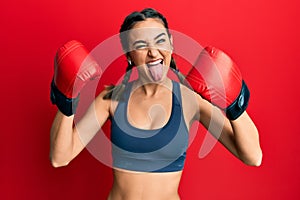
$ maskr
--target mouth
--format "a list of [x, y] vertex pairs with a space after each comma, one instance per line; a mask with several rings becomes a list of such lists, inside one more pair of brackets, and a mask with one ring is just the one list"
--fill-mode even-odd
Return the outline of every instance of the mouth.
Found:
[[163, 65], [163, 59], [157, 59], [159, 60], [151, 61], [146, 64], [148, 68], [150, 68], [156, 66], [160, 64]]
[[157, 60], [151, 61], [146, 64], [150, 73], [151, 76], [154, 81], [160, 81], [162, 79], [163, 75], [163, 59], [159, 59]]

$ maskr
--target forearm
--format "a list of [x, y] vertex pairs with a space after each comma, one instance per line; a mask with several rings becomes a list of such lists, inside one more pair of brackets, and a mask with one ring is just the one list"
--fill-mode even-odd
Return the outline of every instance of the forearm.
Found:
[[[195, 64], [189, 72], [185, 79], [191, 84], [193, 89], [205, 99], [219, 109], [216, 108], [199, 98], [200, 116], [200, 120], [205, 127], [233, 154], [242, 161], [247, 164], [256, 166], [260, 165], [262, 157], [262, 153], [260, 148], [258, 132], [253, 122], [245, 111], [248, 105], [250, 95], [250, 91], [242, 77], [239, 69], [232, 59], [224, 52], [214, 47], [208, 46], [200, 53]], [[221, 111], [225, 111], [226, 117], [225, 117]]]
[[[55, 56], [54, 73], [53, 79], [51, 83], [51, 93], [50, 98], [52, 103], [56, 105], [59, 111], [58, 111], [53, 123], [51, 130], [51, 139], [50, 156], [53, 166], [63, 166], [67, 164], [81, 151], [92, 136], [88, 135], [83, 143], [79, 135], [76, 126], [73, 126], [74, 115], [79, 101], [80, 92], [84, 86], [101, 75], [102, 71], [101, 69], [94, 59], [81, 42], [75, 40], [71, 40], [59, 48]], [[91, 133], [90, 129], [94, 130], [97, 128], [91, 127], [92, 128], [82, 126], [81, 133]]]
[[76, 150], [75, 145], [77, 138], [76, 134], [76, 130], [73, 129], [73, 125], [74, 115], [68, 117], [64, 115], [59, 111], [58, 111], [54, 119], [50, 133], [50, 144], [50, 158], [53, 166], [55, 167], [64, 166], [68, 164], [73, 158]]
[[247, 113], [248, 112], [244, 112], [239, 118], [233, 121], [230, 121], [232, 127], [233, 133], [233, 137], [237, 153], [240, 159], [245, 163], [249, 165], [258, 166], [261, 164], [262, 158], [262, 152], [260, 147], [259, 136], [258, 131], [255, 125]]

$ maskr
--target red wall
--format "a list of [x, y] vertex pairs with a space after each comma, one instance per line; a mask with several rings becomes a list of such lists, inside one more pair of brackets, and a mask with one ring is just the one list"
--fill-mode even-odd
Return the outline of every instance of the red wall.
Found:
[[101, 163], [85, 150], [67, 167], [55, 169], [51, 166], [48, 158], [49, 150], [49, 132], [56, 110], [49, 100], [49, 86], [53, 73], [53, 57], [58, 47], [70, 39], [78, 39], [90, 49], [117, 33], [124, 17], [133, 10], [149, 7], [153, 7], [162, 12], [169, 20], [170, 28], [183, 33], [194, 39], [202, 45], [211, 44], [228, 52], [238, 64], [251, 91], [251, 99], [248, 111], [259, 129], [264, 156], [262, 166], [258, 168], [246, 166], [232, 156], [219, 144], [203, 159], [197, 158], [204, 134], [198, 133], [190, 149], [180, 188], [181, 199], [241, 199], [245, 200], [249, 199], [300, 199], [299, 145], [300, 135], [299, 127], [300, 97], [298, 69], [300, 65], [299, 22], [299, 3], [295, 0], [264, 0], [240, 1], [236, 0], [210, 1], [193, 0], [189, 1], [175, 1], [160, 0], [144, 1], [138, 0], [105, 2], [97, 0], [73, 1], [75, 0], [29, 1], [12, 0], [1, 3], [0, 11], [1, 79], [0, 87], [2, 108], [0, 151], [0, 199], [105, 199], [112, 184], [111, 169]]

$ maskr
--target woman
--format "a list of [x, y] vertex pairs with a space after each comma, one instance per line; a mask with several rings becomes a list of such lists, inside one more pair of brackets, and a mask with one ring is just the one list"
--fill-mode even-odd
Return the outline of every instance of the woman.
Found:
[[[188, 132], [193, 122], [198, 121], [208, 128], [211, 133], [217, 135], [220, 129], [222, 134], [217, 138], [223, 145], [239, 159], [249, 165], [259, 166], [262, 158], [257, 129], [245, 110], [235, 120], [229, 120], [223, 115], [222, 111], [184, 85], [184, 78], [178, 70], [172, 57], [173, 43], [166, 19], [159, 13], [152, 9], [146, 9], [140, 12], [134, 12], [126, 18], [120, 30], [122, 46], [128, 60], [128, 66], [122, 84], [104, 89], [96, 98], [93, 104], [84, 117], [78, 124], [77, 128], [73, 127], [74, 117], [73, 112], [67, 116], [60, 109], [55, 117], [51, 131], [51, 150], [50, 154], [52, 163], [55, 167], [67, 165], [85, 146], [79, 136], [78, 129], [81, 133], [96, 132], [110, 118], [112, 122], [111, 132], [114, 182], [108, 198], [110, 200], [154, 199], [161, 200], [174, 200], [179, 199], [178, 188], [184, 166], [185, 154], [188, 144]], [[99, 127], [85, 127], [95, 111]], [[177, 74], [182, 83], [178, 83], [168, 78], [167, 73], [170, 68]], [[128, 82], [133, 66], [137, 66], [138, 78], [132, 82]], [[52, 84], [52, 91], [56, 90], [57, 81]], [[214, 123], [213, 128], [208, 125]], [[59, 97], [55, 96], [57, 102]]]

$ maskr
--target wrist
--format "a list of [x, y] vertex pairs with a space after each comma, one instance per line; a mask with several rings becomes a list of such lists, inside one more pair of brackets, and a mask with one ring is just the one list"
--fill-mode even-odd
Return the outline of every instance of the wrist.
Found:
[[245, 82], [243, 81], [242, 80], [242, 85], [240, 93], [234, 102], [228, 107], [225, 110], [226, 115], [228, 119], [233, 120], [237, 119], [246, 109], [247, 108], [250, 97], [250, 92]]
[[76, 113], [76, 110], [78, 105], [79, 99], [79, 94], [78, 96], [74, 98], [70, 98], [66, 97], [63, 93], [59, 91], [55, 84], [53, 80], [52, 80], [51, 84], [51, 88], [50, 97], [52, 104], [55, 104], [62, 113], [67, 116], [70, 116]]

